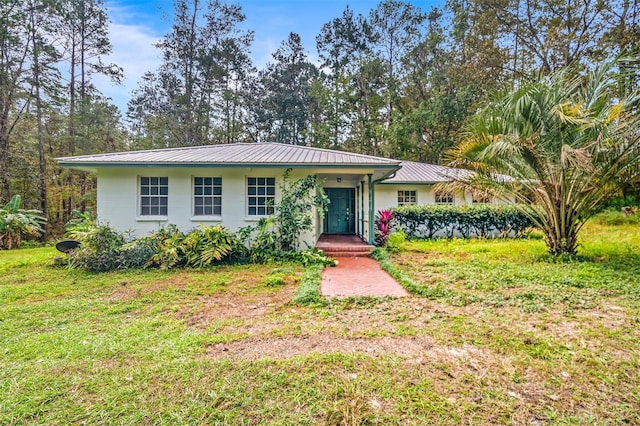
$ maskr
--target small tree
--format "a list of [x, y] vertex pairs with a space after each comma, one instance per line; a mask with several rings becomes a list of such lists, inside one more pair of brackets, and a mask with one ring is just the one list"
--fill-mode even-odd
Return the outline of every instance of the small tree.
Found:
[[283, 181], [280, 186], [282, 195], [280, 202], [275, 205], [274, 221], [278, 242], [282, 251], [289, 251], [298, 249], [300, 235], [305, 232], [311, 230], [313, 208], [318, 207], [321, 214], [326, 211], [328, 204], [328, 199], [315, 175], [291, 181], [289, 176], [291, 169], [284, 172]]
[[[638, 162], [640, 155], [640, 135], [638, 110], [640, 95], [637, 85], [630, 88], [625, 83], [637, 68], [639, 57], [617, 59], [599, 66], [584, 75], [571, 68], [564, 69], [547, 78], [525, 83], [476, 116], [467, 129], [465, 139], [448, 153], [452, 165], [474, 169], [478, 174], [459, 182], [464, 188], [485, 188], [507, 200], [516, 200], [520, 209], [544, 232], [549, 253], [553, 255], [576, 254], [577, 235], [587, 219], [596, 213], [600, 204], [615, 195], [617, 189], [615, 179]], [[534, 211], [527, 209], [531, 205]]]
[[287, 169], [283, 176], [283, 180], [280, 186], [281, 192], [281, 200], [273, 206], [275, 213], [268, 218], [261, 219], [257, 225], [242, 229], [240, 233], [242, 241], [247, 241], [256, 233], [251, 244], [252, 253], [250, 257], [253, 261], [276, 258], [287, 252], [296, 251], [299, 247], [300, 235], [312, 229], [314, 207], [318, 208], [321, 215], [326, 211], [329, 200], [315, 175], [295, 180], [290, 180], [291, 169]]
[[4, 207], [0, 208], [0, 249], [11, 249], [20, 247], [23, 235], [39, 236], [43, 231], [43, 226], [46, 221], [41, 212], [37, 210], [25, 210], [20, 208], [21, 204], [21, 197], [18, 195], [14, 195], [9, 202]]

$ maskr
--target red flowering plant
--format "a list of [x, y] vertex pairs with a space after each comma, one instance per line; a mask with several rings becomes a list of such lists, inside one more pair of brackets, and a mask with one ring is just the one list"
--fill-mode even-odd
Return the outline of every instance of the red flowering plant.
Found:
[[385, 245], [390, 234], [392, 230], [393, 225], [394, 213], [389, 210], [379, 210], [376, 216], [375, 223], [375, 239], [376, 245], [381, 246]]

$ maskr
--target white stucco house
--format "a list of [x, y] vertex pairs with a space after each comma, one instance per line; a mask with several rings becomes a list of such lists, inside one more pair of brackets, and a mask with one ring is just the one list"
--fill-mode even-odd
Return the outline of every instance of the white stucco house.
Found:
[[97, 177], [97, 218], [121, 231], [130, 230], [137, 236], [145, 235], [171, 223], [186, 231], [200, 225], [220, 224], [234, 231], [255, 222], [271, 213], [271, 202], [277, 202], [280, 196], [280, 183], [286, 170], [291, 169], [290, 177], [294, 179], [317, 174], [331, 202], [326, 215], [315, 214], [314, 230], [300, 239], [312, 246], [322, 233], [357, 235], [372, 243], [374, 218], [377, 211], [405, 204], [464, 204], [489, 200], [473, 200], [471, 194], [454, 194], [433, 190], [436, 183], [450, 181], [452, 177], [470, 172], [429, 164], [402, 161], [353, 153], [277, 143], [238, 143], [232, 144], [149, 150], [57, 158], [62, 166], [95, 173]]

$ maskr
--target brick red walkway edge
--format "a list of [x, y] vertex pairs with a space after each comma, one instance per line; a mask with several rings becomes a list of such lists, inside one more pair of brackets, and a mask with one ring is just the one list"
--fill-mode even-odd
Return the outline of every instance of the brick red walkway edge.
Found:
[[336, 267], [327, 267], [323, 270], [321, 285], [321, 295], [329, 297], [345, 297], [360, 296], [383, 297], [389, 296], [394, 297], [401, 297], [409, 295], [406, 290], [391, 277], [387, 272], [383, 271], [378, 263], [373, 259], [366, 257], [349, 258], [345, 257], [337, 258], [338, 264]]

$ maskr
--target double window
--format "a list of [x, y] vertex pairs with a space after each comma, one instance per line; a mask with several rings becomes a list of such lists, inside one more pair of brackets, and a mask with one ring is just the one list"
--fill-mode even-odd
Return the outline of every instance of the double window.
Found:
[[222, 177], [193, 177], [193, 184], [194, 208], [194, 216], [221, 216], [222, 190]]
[[399, 190], [398, 193], [398, 204], [399, 206], [406, 205], [413, 205], [417, 204], [416, 190]]
[[442, 191], [436, 191], [435, 194], [435, 203], [438, 204], [454, 204], [454, 194], [450, 192]]
[[249, 177], [247, 180], [247, 194], [248, 216], [264, 216], [272, 214], [274, 212], [275, 190], [275, 178], [271, 177]]
[[168, 177], [140, 177], [140, 216], [167, 216], [168, 212]]

